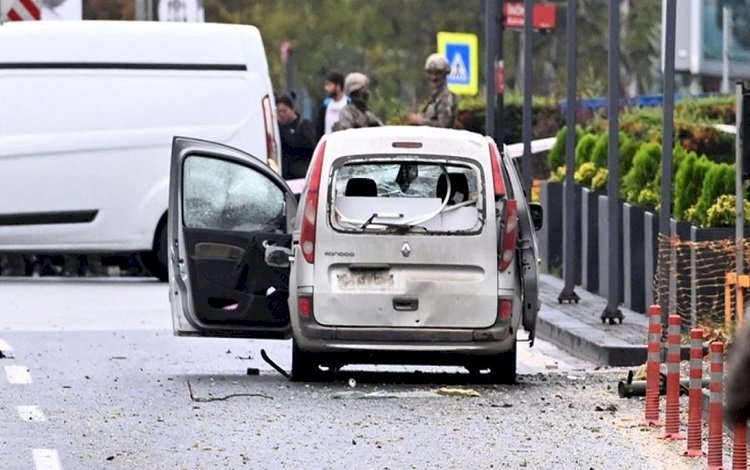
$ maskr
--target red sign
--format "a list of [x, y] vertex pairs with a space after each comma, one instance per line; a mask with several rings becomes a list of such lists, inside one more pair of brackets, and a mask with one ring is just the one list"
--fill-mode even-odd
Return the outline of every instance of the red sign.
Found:
[[39, 6], [36, 4], [41, 0], [18, 0], [8, 11], [6, 15], [9, 20], [13, 21], [36, 20], [41, 20], [41, 12]]
[[[533, 28], [539, 30], [551, 30], [555, 28], [556, 22], [556, 12], [555, 5], [551, 4], [534, 4], [532, 22]], [[525, 18], [525, 9], [523, 3], [513, 2], [503, 4], [503, 29], [523, 29]]]
[[495, 90], [497, 95], [504, 95], [505, 84], [504, 69], [504, 65], [503, 61], [497, 61], [495, 64]]

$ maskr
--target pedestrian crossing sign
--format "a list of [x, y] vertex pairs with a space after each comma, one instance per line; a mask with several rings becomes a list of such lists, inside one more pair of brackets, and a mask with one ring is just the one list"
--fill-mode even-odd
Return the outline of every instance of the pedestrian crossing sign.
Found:
[[450, 66], [450, 71], [447, 77], [447, 85], [452, 92], [462, 95], [476, 95], [478, 91], [478, 38], [476, 34], [468, 33], [438, 32], [437, 37], [438, 53], [446, 58]]

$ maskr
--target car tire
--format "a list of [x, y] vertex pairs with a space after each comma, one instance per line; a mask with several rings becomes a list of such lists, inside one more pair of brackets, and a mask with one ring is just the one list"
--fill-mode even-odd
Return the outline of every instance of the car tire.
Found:
[[314, 354], [300, 350], [294, 338], [292, 341], [292, 365], [291, 380], [295, 382], [307, 382], [320, 380], [322, 373]]
[[490, 367], [490, 379], [493, 383], [500, 384], [506, 384], [511, 385], [516, 383], [517, 365], [517, 348], [515, 338], [512, 347], [509, 351], [497, 354], [494, 358]]
[[168, 281], [168, 260], [167, 247], [168, 249], [166, 216], [164, 216], [158, 225], [154, 239], [154, 246], [152, 251], [142, 252], [140, 254], [141, 262], [150, 274], [155, 277], [164, 282]]

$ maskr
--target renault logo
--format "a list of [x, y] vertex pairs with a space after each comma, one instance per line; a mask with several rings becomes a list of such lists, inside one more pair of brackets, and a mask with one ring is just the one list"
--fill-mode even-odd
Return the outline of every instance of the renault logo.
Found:
[[406, 242], [402, 244], [401, 251], [401, 252], [404, 257], [409, 257], [409, 256], [411, 253], [411, 249], [410, 245]]

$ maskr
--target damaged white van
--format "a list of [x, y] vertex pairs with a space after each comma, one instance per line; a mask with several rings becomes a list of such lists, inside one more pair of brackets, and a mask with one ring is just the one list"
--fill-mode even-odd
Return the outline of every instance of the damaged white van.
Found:
[[357, 363], [440, 364], [460, 365], [477, 374], [486, 369], [492, 381], [511, 384], [516, 378], [516, 343], [522, 325], [533, 341], [539, 303], [536, 248], [533, 231], [541, 226], [541, 206], [527, 203], [514, 164], [500, 154], [493, 140], [471, 132], [420, 127], [384, 127], [335, 132], [318, 143], [299, 202], [283, 180], [252, 156], [218, 144], [186, 138], [174, 139], [170, 186], [170, 294], [176, 335], [292, 339], [292, 379], [317, 380], [324, 372]]

